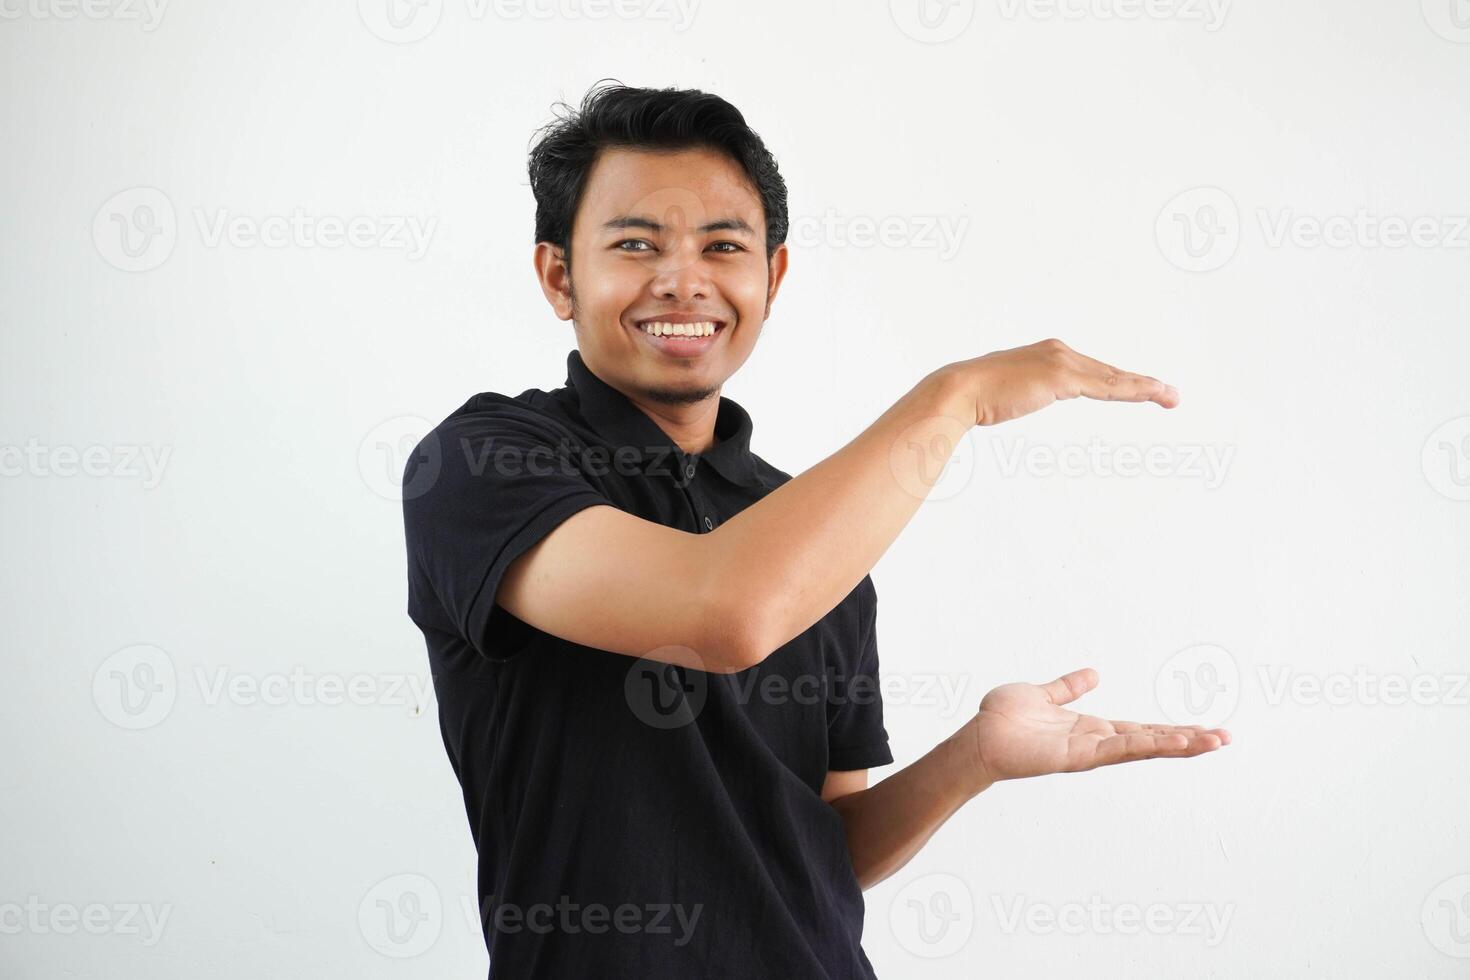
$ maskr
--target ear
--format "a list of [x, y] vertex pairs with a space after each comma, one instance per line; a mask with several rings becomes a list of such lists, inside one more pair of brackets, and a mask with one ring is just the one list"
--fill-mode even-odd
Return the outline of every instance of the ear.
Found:
[[534, 264], [537, 277], [543, 292], [558, 318], [564, 320], [572, 320], [571, 282], [569, 266], [565, 259], [565, 251], [551, 242], [537, 242], [534, 253]]
[[787, 245], [783, 242], [772, 254], [768, 267], [768, 293], [764, 318], [769, 319], [771, 308], [787, 270], [789, 261], [789, 251]]

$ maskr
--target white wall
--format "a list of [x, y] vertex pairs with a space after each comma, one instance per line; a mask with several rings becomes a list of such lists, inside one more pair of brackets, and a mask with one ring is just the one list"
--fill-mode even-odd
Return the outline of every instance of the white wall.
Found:
[[[780, 158], [797, 224], [793, 268], [757, 353], [726, 390], [754, 414], [756, 451], [792, 473], [836, 450], [933, 366], [1046, 337], [1179, 385], [1180, 409], [1070, 403], [1002, 428], [976, 430], [938, 493], [877, 567], [879, 626], [895, 755], [903, 766], [960, 725], [991, 686], [1096, 666], [1103, 682], [1080, 706], [1118, 719], [1226, 722], [1236, 743], [1215, 755], [1002, 785], [969, 804], [898, 875], [869, 892], [866, 946], [881, 977], [1452, 977], [1470, 970], [1470, 775], [1465, 764], [1470, 576], [1470, 274], [1470, 13], [1463, 0], [1270, 2], [950, 0], [923, 26], [912, 3], [628, 2], [636, 18], [574, 3], [431, 0], [399, 31], [379, 3], [166, 4], [1, 0], [0, 354], [6, 763], [0, 767], [0, 972], [13, 977], [468, 977], [484, 973], [483, 941], [463, 911], [475, 862], [456, 785], [440, 746], [421, 636], [407, 619], [394, 446], [479, 391], [560, 385], [571, 328], [552, 318], [531, 276], [532, 203], [523, 168], [530, 132], [599, 77], [709, 88], [739, 105]], [[308, 219], [398, 218], [426, 233], [426, 247], [231, 244], [212, 235], [222, 217], [256, 225], [298, 211]], [[443, 906], [407, 947], [386, 937], [376, 902], [410, 892]], [[1161, 475], [1109, 476], [1120, 447], [1157, 448]], [[162, 232], [130, 258], [114, 220], [149, 219]], [[363, 704], [322, 704], [319, 683], [357, 683]], [[1082, 458], [1080, 475], [1046, 475], [1036, 450]], [[854, 245], [853, 230], [893, 218], [889, 244]], [[1419, 243], [1386, 247], [1381, 225], [1415, 221]], [[1307, 237], [1322, 226], [1347, 233], [1334, 247]]]

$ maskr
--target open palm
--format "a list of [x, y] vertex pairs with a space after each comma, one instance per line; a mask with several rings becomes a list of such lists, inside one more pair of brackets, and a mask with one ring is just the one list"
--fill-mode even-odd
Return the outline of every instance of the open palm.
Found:
[[1193, 757], [1230, 743], [1230, 733], [1223, 729], [1113, 721], [1077, 713], [1062, 707], [1094, 688], [1098, 682], [1097, 672], [1089, 667], [1069, 673], [1047, 684], [1013, 683], [1000, 686], [987, 693], [970, 725], [974, 738], [977, 764], [990, 781], [1087, 770], [1108, 764], [1154, 758]]

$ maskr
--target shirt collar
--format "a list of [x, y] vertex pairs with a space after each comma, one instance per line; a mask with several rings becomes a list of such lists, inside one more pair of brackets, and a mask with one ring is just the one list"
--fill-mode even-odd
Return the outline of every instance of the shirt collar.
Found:
[[567, 384], [576, 391], [583, 416], [593, 429], [615, 447], [629, 447], [643, 460], [667, 450], [673, 452], [682, 465], [686, 462], [706, 461], [724, 477], [737, 485], [750, 487], [762, 485], [749, 444], [753, 428], [752, 419], [744, 408], [727, 397], [720, 396], [715, 427], [716, 444], [702, 454], [685, 454], [655, 422], [620, 391], [603, 381], [585, 365], [579, 350], [573, 348], [567, 358]]

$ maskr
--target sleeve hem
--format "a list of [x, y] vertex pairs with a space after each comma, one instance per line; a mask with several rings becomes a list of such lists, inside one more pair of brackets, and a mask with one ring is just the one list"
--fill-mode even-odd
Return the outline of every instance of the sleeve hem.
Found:
[[891, 764], [894, 760], [887, 738], [855, 746], [829, 748], [828, 769], [835, 771], [859, 770]]
[[500, 581], [509, 565], [526, 552], [569, 517], [587, 507], [611, 503], [604, 495], [589, 490], [553, 500], [521, 528], [490, 564], [468, 612], [466, 638], [480, 654], [494, 660], [505, 659], [512, 651], [495, 650], [486, 634], [495, 605], [494, 597]]

